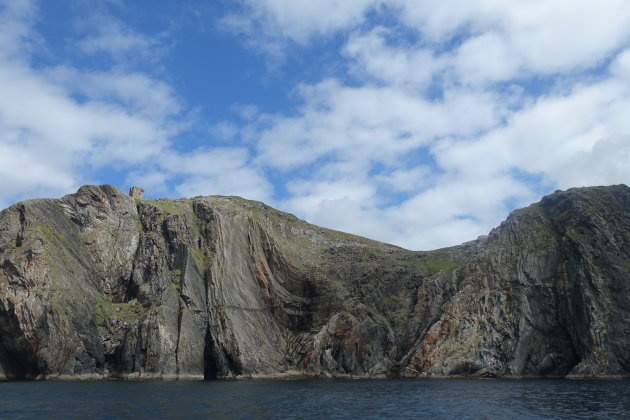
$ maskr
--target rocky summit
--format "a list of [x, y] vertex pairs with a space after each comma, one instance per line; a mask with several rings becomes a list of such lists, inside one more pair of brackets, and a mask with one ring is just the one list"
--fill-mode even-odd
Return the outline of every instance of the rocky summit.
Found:
[[409, 378], [457, 376], [504, 377], [593, 377], [630, 375], [630, 187], [622, 185], [561, 190], [526, 208], [515, 211], [487, 236], [458, 246], [426, 252], [414, 252], [367, 239], [314, 226], [258, 202], [232, 197], [213, 196], [174, 200], [135, 200], [112, 186], [86, 186], [60, 199], [41, 199], [22, 202], [0, 212], [0, 379], [82, 378], [208, 378], [308, 376], [317, 377], [376, 377]]

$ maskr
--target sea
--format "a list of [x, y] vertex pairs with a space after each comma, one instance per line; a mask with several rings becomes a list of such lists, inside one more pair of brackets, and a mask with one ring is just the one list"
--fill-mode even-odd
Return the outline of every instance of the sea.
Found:
[[0, 419], [184, 419], [488, 419], [630, 419], [630, 380], [441, 379], [409, 380], [296, 380], [256, 380], [183, 382], [173, 381], [87, 381], [0, 382]]

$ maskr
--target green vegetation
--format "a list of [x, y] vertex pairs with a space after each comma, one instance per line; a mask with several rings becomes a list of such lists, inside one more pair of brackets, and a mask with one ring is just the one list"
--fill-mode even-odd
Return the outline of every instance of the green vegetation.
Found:
[[384, 303], [389, 305], [390, 304], [396, 304], [400, 303], [400, 297], [392, 294], [393, 295], [390, 295], [384, 299]]
[[62, 247], [71, 248], [72, 244], [68, 237], [62, 233], [55, 229], [49, 224], [43, 223], [35, 223], [29, 230], [37, 233], [41, 235], [41, 236], [47, 244], [56, 247]]
[[83, 240], [73, 235], [73, 231], [56, 226], [54, 223], [35, 223], [28, 227], [27, 231], [32, 233], [46, 245], [44, 252], [51, 261], [55, 261], [60, 267], [67, 267], [72, 265], [72, 260], [81, 258], [81, 254], [85, 255], [89, 252]]
[[581, 235], [573, 228], [571, 227], [566, 230], [566, 236], [571, 239], [575, 242], [581, 242]]
[[96, 322], [99, 332], [103, 332], [106, 331], [106, 320], [110, 318], [116, 319], [126, 323], [131, 323], [140, 319], [147, 311], [147, 309], [135, 299], [126, 303], [114, 303], [100, 298], [96, 300], [95, 308]]
[[133, 219], [137, 227], [139, 233], [142, 234], [144, 233], [144, 228], [139, 216], [135, 216]]
[[62, 299], [58, 296], [57, 295], [53, 295], [50, 299], [50, 303], [52, 307], [57, 313], [66, 317], [69, 315], [69, 309], [67, 305], [63, 303]]
[[535, 233], [525, 244], [526, 248], [530, 250], [537, 251], [542, 251], [547, 250], [554, 240], [555, 234], [552, 229], [552, 228], [542, 223], [537, 223], [533, 225], [532, 229]]
[[412, 309], [406, 308], [398, 312], [390, 315], [386, 319], [392, 328], [404, 328], [408, 326], [413, 314]]
[[427, 260], [424, 263], [428, 275], [438, 274], [436, 273], [450, 274], [462, 264], [456, 252], [452, 250], [440, 251], [439, 250], [430, 253]]
[[62, 275], [58, 273], [59, 268], [52, 268], [51, 272], [49, 275], [51, 295], [49, 299], [51, 305], [54, 310], [60, 314], [67, 316], [70, 311], [69, 306], [72, 306], [73, 298], [68, 289], [64, 285], [61, 279]]
[[204, 250], [198, 249], [194, 246], [188, 245], [188, 249], [190, 252], [192, 257], [195, 264], [199, 270], [204, 270], [206, 266], [206, 262], [207, 258], [205, 253]]
[[181, 293], [182, 289], [182, 273], [180, 269], [177, 269], [173, 271], [173, 280], [170, 285], [170, 287], [179, 293]]
[[20, 250], [21, 250], [21, 247], [15, 246], [11, 246], [13, 247], [10, 247], [5, 251], [7, 255], [11, 255], [15, 253]]
[[180, 215], [185, 214], [186, 210], [189, 209], [189, 200], [181, 200], [159, 199], [151, 199], [149, 200], [143, 200], [143, 203], [148, 203], [168, 214], [178, 214]]

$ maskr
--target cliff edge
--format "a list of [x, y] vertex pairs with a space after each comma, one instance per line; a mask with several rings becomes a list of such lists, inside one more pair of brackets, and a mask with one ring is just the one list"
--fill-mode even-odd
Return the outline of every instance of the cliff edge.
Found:
[[112, 186], [86, 186], [63, 198], [24, 201], [0, 212], [0, 378], [196, 378], [267, 377], [290, 375], [347, 377], [508, 376], [630, 376], [630, 187], [620, 185], [559, 191], [526, 208], [514, 212], [486, 237], [454, 247], [426, 252], [414, 252], [367, 239], [314, 226], [258, 202], [218, 196], [173, 200], [134, 200]]

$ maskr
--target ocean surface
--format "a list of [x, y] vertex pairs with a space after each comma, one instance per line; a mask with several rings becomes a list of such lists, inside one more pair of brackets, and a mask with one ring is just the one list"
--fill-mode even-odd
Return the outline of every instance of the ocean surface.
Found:
[[193, 382], [142, 382], [120, 381], [82, 382], [0, 382], [0, 418], [83, 418], [108, 419], [131, 418], [161, 419], [182, 418], [247, 419], [256, 418], [285, 419], [360, 419], [364, 418], [497, 419], [593, 419], [630, 418], [630, 380], [523, 380], [479, 379], [463, 380], [449, 379], [445, 380], [260, 380]]

